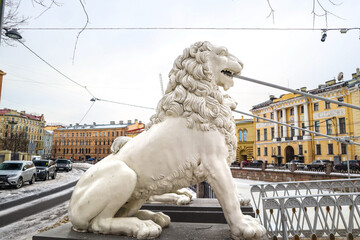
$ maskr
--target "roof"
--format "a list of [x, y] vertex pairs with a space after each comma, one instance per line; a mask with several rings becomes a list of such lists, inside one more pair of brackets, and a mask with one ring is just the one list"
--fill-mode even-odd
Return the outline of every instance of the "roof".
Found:
[[[360, 80], [356, 79], [346, 80], [348, 81], [339, 82], [337, 83], [329, 86], [323, 85], [319, 85], [319, 87], [315, 89], [309, 90], [308, 93], [315, 95], [320, 93], [327, 92], [332, 90], [341, 88], [346, 86], [348, 87], [352, 87], [356, 84], [360, 83]], [[252, 110], [268, 106], [272, 104], [273, 102], [273, 100], [271, 99], [253, 106]], [[276, 99], [276, 102], [279, 102], [290, 99], [290, 98], [281, 99], [283, 98], [281, 97]], [[299, 94], [295, 94], [293, 98], [300, 96]]]
[[56, 129], [54, 130], [57, 131], [75, 130], [79, 130], [90, 129], [88, 130], [97, 129], [106, 129], [121, 128], [125, 128], [129, 125], [123, 124], [98, 124], [96, 125], [78, 125], [68, 126], [64, 128]]
[[19, 116], [22, 117], [27, 118], [33, 120], [41, 121], [43, 117], [43, 114], [39, 116], [38, 115], [23, 113], [25, 112], [19, 112], [15, 110], [10, 109], [6, 109], [6, 108], [4, 109], [0, 109], [0, 115], [4, 115], [9, 112], [12, 111], [16, 111], [14, 112], [19, 113]]

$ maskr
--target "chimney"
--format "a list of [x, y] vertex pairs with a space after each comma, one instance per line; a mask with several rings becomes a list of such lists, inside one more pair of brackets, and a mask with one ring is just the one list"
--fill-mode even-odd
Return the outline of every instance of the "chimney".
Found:
[[138, 121], [138, 119], [135, 119], [134, 122], [137, 123]]
[[307, 87], [302, 87], [301, 86], [300, 91], [305, 92], [307, 91]]
[[128, 124], [131, 124], [131, 120], [128, 120]]
[[96, 122], [93, 122], [94, 127], [96, 124]]
[[72, 127], [72, 124], [68, 125], [71, 127]]
[[115, 121], [110, 121], [110, 125], [115, 125]]
[[119, 124], [123, 125], [121, 124], [124, 124], [123, 120], [121, 120], [120, 119]]

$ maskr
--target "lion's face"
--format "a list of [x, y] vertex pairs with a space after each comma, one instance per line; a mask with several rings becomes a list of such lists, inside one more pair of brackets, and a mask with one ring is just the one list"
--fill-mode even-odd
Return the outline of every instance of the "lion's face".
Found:
[[208, 63], [212, 73], [214, 76], [217, 85], [222, 87], [227, 90], [234, 85], [233, 79], [233, 75], [239, 75], [243, 67], [243, 63], [240, 62], [236, 57], [229, 53], [227, 49], [224, 47], [212, 46], [212, 48], [209, 57]]

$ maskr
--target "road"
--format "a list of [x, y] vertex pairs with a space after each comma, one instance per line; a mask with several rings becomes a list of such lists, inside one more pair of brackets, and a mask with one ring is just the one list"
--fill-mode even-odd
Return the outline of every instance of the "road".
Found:
[[51, 226], [66, 215], [69, 201], [71, 194], [76, 183], [79, 178], [91, 165], [87, 164], [79, 164], [75, 163], [71, 172], [59, 172], [55, 180], [42, 181], [38, 181], [31, 185], [25, 184], [21, 189], [5, 188], [0, 188], [0, 231], [2, 240], [30, 240], [39, 230]]

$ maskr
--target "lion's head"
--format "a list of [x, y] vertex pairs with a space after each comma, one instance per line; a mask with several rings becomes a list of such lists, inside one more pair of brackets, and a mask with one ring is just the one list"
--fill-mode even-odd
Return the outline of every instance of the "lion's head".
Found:
[[184, 49], [183, 54], [178, 57], [175, 61], [172, 69], [169, 74], [169, 82], [164, 96], [160, 101], [157, 107], [156, 114], [151, 117], [150, 122], [147, 126], [147, 130], [153, 125], [162, 121], [167, 117], [183, 117], [187, 119], [187, 126], [191, 128], [195, 127], [203, 131], [218, 130], [224, 134], [229, 148], [229, 162], [233, 160], [236, 146], [235, 127], [231, 112], [236, 106], [236, 102], [227, 95], [223, 95], [219, 88], [219, 86], [227, 90], [234, 85], [233, 75], [237, 75], [241, 72], [243, 65], [237, 58], [230, 54], [226, 48], [215, 46], [208, 42], [197, 42], [188, 48]]

